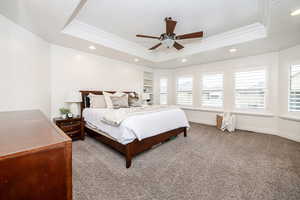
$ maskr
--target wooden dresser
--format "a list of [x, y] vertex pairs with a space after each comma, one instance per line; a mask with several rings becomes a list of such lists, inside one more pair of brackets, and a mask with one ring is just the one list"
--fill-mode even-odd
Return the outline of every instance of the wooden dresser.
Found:
[[50, 123], [40, 111], [21, 111], [19, 112], [4, 112], [0, 113], [0, 199], [7, 200], [72, 200], [72, 146], [71, 139], [66, 136], [63, 132]]

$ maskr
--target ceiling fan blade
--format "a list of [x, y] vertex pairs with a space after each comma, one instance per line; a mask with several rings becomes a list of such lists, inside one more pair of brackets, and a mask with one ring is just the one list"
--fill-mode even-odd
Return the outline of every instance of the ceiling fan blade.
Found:
[[180, 50], [184, 48], [185, 47], [180, 44], [176, 42], [175, 42], [173, 46], [178, 50]]
[[174, 32], [177, 22], [178, 21], [174, 21], [170, 18], [167, 18], [165, 19], [166, 23], [166, 32], [168, 35], [172, 35]]
[[146, 35], [142, 35], [139, 34], [135, 36], [138, 37], [149, 38], [156, 39], [160, 39], [160, 37], [150, 36]]
[[187, 34], [179, 35], [174, 38], [177, 40], [186, 39], [199, 38], [203, 37], [203, 31], [199, 32], [191, 33]]
[[153, 50], [160, 46], [162, 43], [160, 43], [156, 45], [149, 49], [149, 50]]

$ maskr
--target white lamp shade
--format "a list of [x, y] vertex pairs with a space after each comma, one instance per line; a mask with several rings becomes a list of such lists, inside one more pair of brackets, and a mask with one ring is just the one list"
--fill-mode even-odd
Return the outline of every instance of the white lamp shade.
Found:
[[148, 93], [143, 93], [142, 98], [144, 100], [150, 100], [150, 94]]
[[73, 92], [69, 92], [66, 97], [65, 102], [68, 103], [78, 103], [82, 102], [82, 98], [81, 93], [74, 91]]

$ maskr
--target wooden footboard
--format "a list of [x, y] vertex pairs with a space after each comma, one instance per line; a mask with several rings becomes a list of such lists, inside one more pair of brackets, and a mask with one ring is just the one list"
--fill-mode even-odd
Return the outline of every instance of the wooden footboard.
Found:
[[130, 167], [132, 162], [132, 158], [136, 155], [142, 152], [146, 151], [150, 149], [154, 146], [167, 140], [174, 136], [176, 136], [183, 132], [185, 138], [187, 135], [187, 128], [185, 127], [178, 128], [161, 134], [144, 139], [140, 141], [136, 139], [132, 142], [128, 144], [124, 145], [107, 137], [96, 132], [86, 127], [85, 130], [88, 135], [109, 146], [118, 151], [124, 155], [126, 160], [126, 168]]
[[179, 134], [183, 132], [185, 137], [187, 136], [186, 131], [187, 133], [187, 129], [186, 127], [182, 127], [182, 128], [175, 129], [158, 135], [147, 138], [144, 139], [140, 141], [138, 140], [137, 139], [130, 143], [126, 145], [126, 155], [125, 153], [126, 161], [126, 166], [128, 169], [131, 165], [131, 163], [132, 157], [142, 152], [146, 151], [150, 149], [154, 146], [165, 141], [169, 139], [173, 136], [177, 136]]

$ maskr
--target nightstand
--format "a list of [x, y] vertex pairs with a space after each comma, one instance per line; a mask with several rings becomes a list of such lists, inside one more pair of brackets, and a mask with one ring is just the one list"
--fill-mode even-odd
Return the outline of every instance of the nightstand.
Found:
[[75, 140], [79, 139], [83, 140], [85, 139], [84, 126], [83, 122], [82, 122], [80, 117], [75, 117], [71, 118], [64, 119], [60, 118], [54, 118], [53, 120], [56, 125], [66, 134], [73, 140]]

